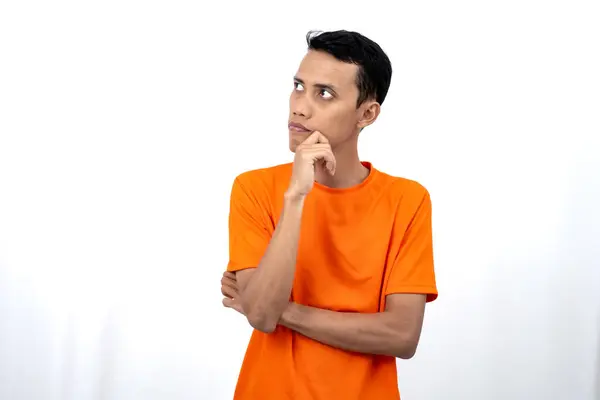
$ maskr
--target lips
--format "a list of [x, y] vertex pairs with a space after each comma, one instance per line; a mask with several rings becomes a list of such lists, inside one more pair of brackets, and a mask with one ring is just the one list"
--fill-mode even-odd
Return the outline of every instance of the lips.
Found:
[[304, 133], [306, 132], [310, 132], [310, 130], [301, 124], [295, 123], [290, 122], [288, 125], [288, 128], [293, 131], [298, 132]]

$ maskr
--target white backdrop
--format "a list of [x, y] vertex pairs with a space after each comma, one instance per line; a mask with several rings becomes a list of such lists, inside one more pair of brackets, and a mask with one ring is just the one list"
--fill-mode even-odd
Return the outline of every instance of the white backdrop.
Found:
[[243, 317], [222, 308], [219, 281], [227, 261], [227, 221], [229, 192], [233, 178], [244, 170], [291, 161], [287, 146], [287, 112], [293, 74], [305, 51], [304, 36], [309, 29], [354, 29], [379, 42], [394, 63], [392, 86], [379, 120], [362, 134], [359, 154], [382, 171], [419, 180], [432, 194], [439, 299], [428, 308], [420, 346], [416, 358], [398, 363], [403, 400], [599, 399], [600, 347], [600, 53], [599, 3], [592, 1], [484, 1], [389, 3], [343, 1], [287, 3], [243, 2], [75, 2], [7, 1], [0, 4], [0, 400], [96, 400], [231, 399], [250, 331]]

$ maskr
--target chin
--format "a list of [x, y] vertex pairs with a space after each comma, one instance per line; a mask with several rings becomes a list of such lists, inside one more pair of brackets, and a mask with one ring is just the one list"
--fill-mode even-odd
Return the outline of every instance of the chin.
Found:
[[302, 141], [297, 138], [293, 136], [290, 136], [289, 139], [289, 148], [292, 153], [296, 153], [295, 152], [298, 146]]

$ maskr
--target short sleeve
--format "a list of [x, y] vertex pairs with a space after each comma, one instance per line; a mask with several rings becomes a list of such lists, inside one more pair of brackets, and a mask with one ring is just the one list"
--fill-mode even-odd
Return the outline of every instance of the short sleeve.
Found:
[[384, 295], [399, 293], [418, 293], [427, 295], [427, 303], [435, 300], [438, 296], [434, 269], [432, 227], [432, 211], [430, 195], [425, 189], [424, 193], [404, 233], [385, 288]]
[[229, 220], [229, 259], [227, 270], [232, 272], [244, 269], [257, 267], [266, 250], [272, 235], [271, 219], [263, 201], [250, 190], [251, 184], [242, 185], [241, 180], [238, 176], [234, 182], [231, 190]]

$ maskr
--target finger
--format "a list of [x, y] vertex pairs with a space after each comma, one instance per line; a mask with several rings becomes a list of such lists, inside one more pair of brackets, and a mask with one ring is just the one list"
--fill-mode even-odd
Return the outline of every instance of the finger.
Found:
[[329, 144], [329, 141], [326, 136], [319, 132], [318, 139], [317, 143], [328, 144]]
[[329, 143], [328, 139], [320, 132], [318, 131], [314, 131], [309, 137], [302, 142], [302, 144], [306, 144]]
[[225, 307], [233, 309], [238, 312], [242, 314], [244, 314], [242, 306], [236, 301], [228, 298], [224, 298], [222, 301], [222, 303]]
[[236, 280], [236, 274], [232, 272], [226, 271], [225, 271], [223, 275], [223, 277], [225, 277], [231, 279]]
[[221, 288], [221, 292], [223, 296], [230, 298], [233, 298], [233, 296], [230, 292], [230, 288], [226, 287], [227, 286], [222, 286]]
[[245, 315], [244, 314], [243, 310], [240, 304], [239, 306], [239, 303], [235, 303], [232, 308], [241, 314]]
[[221, 286], [221, 290], [223, 294], [227, 294], [226, 293], [227, 290], [227, 293], [232, 294], [232, 297], [236, 297], [239, 295], [239, 291], [237, 288], [237, 287], [227, 284], [222, 284]]
[[314, 162], [315, 161], [322, 160], [323, 164], [330, 174], [333, 175], [336, 169], [336, 161], [335, 157], [330, 149], [307, 149], [302, 153], [303, 157], [310, 159]]
[[305, 143], [298, 145], [296, 152], [297, 153], [305, 152], [306, 151], [319, 149], [324, 150], [331, 150], [331, 148], [330, 144], [325, 143], [307, 144], [303, 144]]
[[309, 147], [311, 148], [306, 148], [301, 152], [300, 156], [305, 159], [323, 159], [327, 157], [334, 157], [332, 152], [330, 148], [328, 147], [319, 148], [315, 148]]
[[238, 290], [238, 286], [236, 281], [232, 281], [232, 280], [226, 278], [222, 278], [221, 283], [222, 286], [228, 286], [236, 290]]
[[336, 168], [335, 163], [333, 163], [324, 159], [322, 159], [321, 162], [323, 168], [332, 176], [336, 173], [335, 172]]
[[226, 281], [236, 283], [237, 285], [237, 278], [236, 280], [234, 273], [233, 275], [229, 274], [224, 274], [221, 280], [222, 282]]
[[332, 176], [335, 174], [336, 168], [336, 161], [335, 157], [332, 152], [327, 152], [324, 157], [325, 163], [326, 168]]
[[236, 289], [231, 287], [231, 286], [226, 285], [222, 285], [221, 287], [221, 291], [223, 295], [231, 298], [235, 298], [238, 297], [239, 293]]
[[221, 284], [224, 285], [228, 285], [233, 287], [237, 289], [237, 281], [235, 280], [233, 280], [227, 277], [223, 277], [221, 280]]

